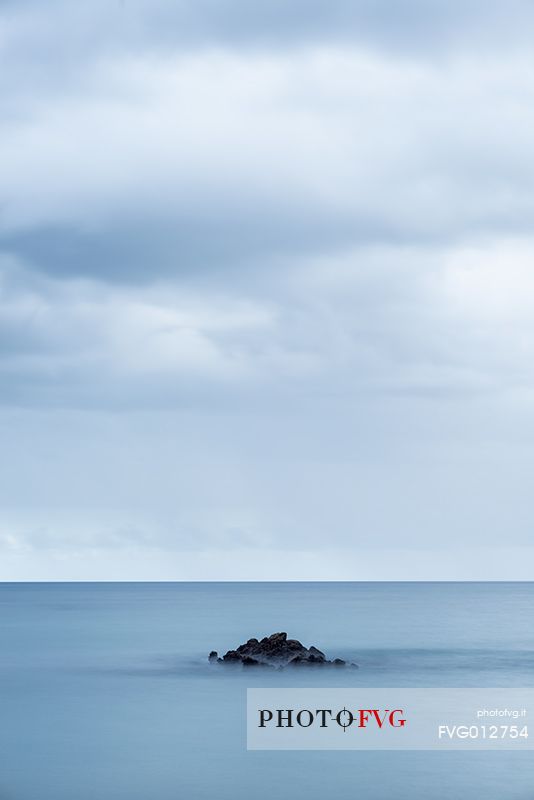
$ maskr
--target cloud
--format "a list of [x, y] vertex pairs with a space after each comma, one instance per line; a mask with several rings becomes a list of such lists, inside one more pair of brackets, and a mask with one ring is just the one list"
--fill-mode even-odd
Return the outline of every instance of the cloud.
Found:
[[261, 553], [294, 565], [299, 554], [314, 570], [331, 545], [324, 576], [339, 568], [340, 553], [394, 553], [403, 545], [427, 565], [429, 551], [500, 548], [506, 536], [514, 565], [531, 532], [532, 348], [534, 174], [530, 131], [533, 127], [532, 8], [525, 3], [397, 3], [284, 3], [200, 2], [35, 3], [3, 4], [0, 154], [0, 427], [4, 454], [0, 470], [1, 544], [14, 569], [82, 575], [84, 558], [101, 568], [106, 551], [119, 574], [121, 559], [137, 569], [144, 556], [162, 576], [167, 553], [178, 575], [197, 575], [202, 563], [211, 576], [218, 552], [226, 575], [241, 575]]
[[3, 351], [0, 355], [0, 383], [4, 386], [3, 401], [9, 404], [111, 405], [161, 404], [170, 391], [169, 403], [175, 402], [180, 386], [185, 383], [185, 397], [191, 390], [205, 392], [211, 384], [241, 383], [256, 372], [251, 351], [254, 341], [266, 336], [272, 327], [274, 312], [267, 304], [213, 294], [206, 298], [197, 293], [181, 291], [169, 285], [128, 289], [105, 289], [100, 283], [83, 281], [73, 282], [34, 278], [24, 281], [19, 270], [11, 268], [0, 290], [0, 314]]
[[95, 49], [164, 47], [187, 48], [216, 44], [231, 47], [259, 46], [280, 47], [320, 41], [347, 42], [391, 50], [407, 50], [429, 54], [445, 49], [486, 45], [494, 48], [520, 42], [528, 43], [528, 33], [533, 21], [531, 4], [524, 0], [513, 0], [505, 8], [496, 0], [482, 1], [436, 0], [430, 4], [420, 0], [402, 0], [394, 5], [381, 0], [333, 0], [328, 4], [315, 0], [294, 0], [290, 5], [280, 0], [257, 6], [241, 0], [188, 0], [179, 4], [164, 0], [121, 0], [108, 4], [101, 0], [74, 7], [65, 0], [51, 0], [45, 9], [36, 0], [4, 1], [2, 5], [7, 25], [6, 41], [18, 44], [21, 38], [33, 38], [39, 53], [54, 41], [59, 47], [59, 55], [75, 57]]
[[101, 280], [149, 281], [161, 274], [177, 278], [230, 273], [233, 281], [253, 270], [272, 270], [277, 261], [373, 243], [451, 243], [486, 234], [522, 235], [528, 232], [533, 211], [530, 142], [534, 85], [529, 78], [528, 62], [515, 55], [485, 66], [470, 58], [431, 67], [350, 50], [312, 49], [289, 54], [235, 54], [213, 51], [168, 58], [116, 59], [98, 67], [89, 92], [47, 97], [33, 104], [30, 113], [6, 126], [1, 137], [0, 246], [5, 253], [51, 275], [96, 277]]
[[8, 263], [0, 289], [1, 350], [0, 377], [3, 404], [82, 408], [166, 408], [199, 403], [208, 407], [228, 403], [283, 404], [296, 391], [318, 400], [324, 396], [435, 397], [503, 396], [512, 392], [527, 393], [533, 389], [530, 374], [533, 334], [529, 299], [534, 291], [530, 277], [534, 242], [530, 239], [491, 238], [466, 247], [377, 245], [292, 261], [255, 286], [253, 282], [180, 284], [168, 279], [142, 284], [106, 284], [97, 279], [50, 278]]

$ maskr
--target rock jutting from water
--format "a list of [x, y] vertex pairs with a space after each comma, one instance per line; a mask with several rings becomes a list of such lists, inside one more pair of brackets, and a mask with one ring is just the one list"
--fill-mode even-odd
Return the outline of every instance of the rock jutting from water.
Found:
[[338, 658], [331, 660], [327, 659], [324, 653], [315, 647], [306, 648], [301, 642], [295, 639], [288, 639], [286, 632], [279, 632], [259, 640], [253, 637], [235, 649], [228, 651], [221, 659], [216, 651], [211, 651], [208, 658], [211, 663], [226, 664], [240, 664], [247, 667], [256, 666], [266, 666], [279, 668], [305, 666], [314, 666], [357, 667], [357, 665]]

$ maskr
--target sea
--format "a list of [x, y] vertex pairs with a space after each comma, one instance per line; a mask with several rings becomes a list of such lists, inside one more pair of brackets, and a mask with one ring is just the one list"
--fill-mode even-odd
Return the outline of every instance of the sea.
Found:
[[[534, 583], [198, 583], [0, 583], [0, 800], [286, 800], [338, 798], [361, 800], [534, 800], [534, 754], [530, 752], [470, 752], [246, 751], [246, 687], [280, 686], [445, 687], [534, 687]], [[207, 662], [209, 650], [225, 652], [251, 637], [262, 637], [278, 631], [359, 665], [359, 669], [298, 669], [282, 671], [218, 667]]]

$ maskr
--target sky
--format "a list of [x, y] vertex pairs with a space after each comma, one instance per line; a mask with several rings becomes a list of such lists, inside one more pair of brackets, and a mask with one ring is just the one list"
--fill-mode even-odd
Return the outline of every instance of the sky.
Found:
[[105, 0], [0, 0], [0, 580], [531, 580], [534, 576], [534, 7], [528, 0], [397, 0], [283, 0]]

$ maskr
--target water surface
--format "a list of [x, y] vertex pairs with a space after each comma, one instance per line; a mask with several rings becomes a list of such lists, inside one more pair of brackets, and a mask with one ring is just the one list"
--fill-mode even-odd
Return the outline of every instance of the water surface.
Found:
[[[499, 800], [534, 798], [534, 760], [531, 753], [246, 752], [245, 710], [246, 686], [534, 686], [534, 583], [423, 584], [362, 583], [97, 583], [93, 584], [0, 584], [0, 800], [236, 800], [254, 795], [255, 800], [349, 796], [366, 800], [472, 798]], [[328, 654], [359, 662], [359, 671], [281, 672], [216, 669], [207, 665], [206, 654], [213, 648], [223, 652], [252, 636], [260, 637], [281, 629]]]

